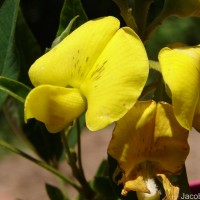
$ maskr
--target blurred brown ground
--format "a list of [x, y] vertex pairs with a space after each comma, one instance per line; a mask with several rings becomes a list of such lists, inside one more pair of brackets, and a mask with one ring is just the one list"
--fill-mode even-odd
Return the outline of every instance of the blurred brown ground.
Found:
[[[45, 183], [56, 185], [60, 185], [60, 182], [55, 176], [27, 160], [17, 155], [12, 154], [0, 160], [0, 200], [49, 200], [46, 193], [45, 188]], [[86, 172], [86, 176], [88, 179], [92, 178], [96, 171], [102, 159], [107, 157], [107, 146], [111, 137], [112, 125], [106, 129], [102, 131], [92, 133], [85, 130], [82, 142], [83, 152], [83, 164]], [[200, 152], [200, 134], [193, 130], [190, 134], [189, 138], [190, 148], [190, 153], [187, 160], [186, 164], [188, 175], [189, 180], [200, 180]], [[70, 177], [70, 169], [64, 161], [61, 166], [61, 170]], [[74, 198], [75, 193], [70, 187], [69, 189], [73, 196], [72, 199], [76, 199]]]

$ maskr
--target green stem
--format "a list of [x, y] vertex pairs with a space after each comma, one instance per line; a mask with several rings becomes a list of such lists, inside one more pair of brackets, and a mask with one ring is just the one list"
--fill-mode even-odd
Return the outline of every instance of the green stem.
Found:
[[156, 18], [155, 19], [147, 28], [144, 34], [144, 41], [148, 40], [153, 32], [158, 28], [167, 17], [166, 15], [165, 17], [162, 13]]
[[124, 20], [127, 26], [128, 26], [137, 32], [137, 26], [134, 18], [132, 14], [132, 10], [129, 5], [128, 0], [113, 0], [115, 3], [120, 9], [120, 13]]
[[150, 6], [152, 4], [153, 0], [137, 0], [136, 2], [135, 0], [133, 12], [137, 26], [138, 26], [138, 33], [141, 39], [144, 41], [144, 36], [146, 28], [147, 19]]
[[73, 187], [79, 192], [80, 192], [81, 188], [78, 186], [73, 182], [62, 174], [57, 170], [44, 162], [36, 159], [22, 151], [12, 146], [4, 141], [0, 140], [0, 146], [1, 146], [21, 156], [38, 165], [45, 169], [54, 174], [65, 182]]
[[80, 173], [81, 173], [83, 178], [86, 180], [83, 168], [82, 161], [81, 146], [81, 131], [79, 119], [78, 118], [76, 123], [77, 127], [77, 131], [78, 145], [78, 164], [80, 169]]
[[157, 102], [165, 101], [166, 102], [170, 104], [171, 104], [171, 100], [168, 96], [166, 92], [165, 85], [163, 80], [162, 80], [157, 84], [157, 88], [154, 94], [154, 96], [153, 100]]
[[65, 132], [63, 130], [61, 133], [61, 137], [65, 151], [66, 152], [67, 160], [72, 169], [73, 176], [74, 175], [77, 179], [77, 177], [79, 173], [79, 169], [77, 168], [75, 160], [71, 152], [68, 144], [66, 138]]
[[66, 139], [66, 136], [64, 130], [61, 134], [62, 140], [65, 149], [66, 155], [67, 153], [67, 158], [68, 162], [71, 167], [73, 175], [81, 185], [82, 186], [82, 190], [80, 191], [80, 195], [81, 194], [86, 197], [87, 200], [93, 199], [95, 195], [94, 192], [89, 185], [83, 174], [81, 170], [77, 167], [75, 158], [74, 157], [71, 153], [68, 143]]

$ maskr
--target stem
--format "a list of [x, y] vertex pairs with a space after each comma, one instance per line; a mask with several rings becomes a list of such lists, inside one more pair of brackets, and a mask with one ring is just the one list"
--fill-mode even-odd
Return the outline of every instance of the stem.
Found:
[[139, 1], [135, 1], [134, 9], [133, 12], [137, 26], [138, 26], [138, 33], [141, 39], [144, 41], [144, 37], [146, 26], [147, 19], [150, 6], [152, 4], [153, 0], [137, 0]]
[[65, 152], [66, 150], [67, 158], [68, 162], [71, 167], [73, 175], [78, 181], [81, 185], [82, 187], [82, 191], [81, 189], [80, 194], [84, 195], [88, 200], [93, 199], [94, 195], [95, 196], [94, 192], [89, 185], [82, 172], [77, 166], [76, 163], [76, 161], [71, 153], [68, 143], [66, 139], [65, 133], [64, 130], [61, 134], [62, 140], [64, 146]]
[[44, 162], [36, 159], [22, 151], [1, 140], [0, 141], [0, 146], [1, 146], [21, 156], [38, 165], [45, 169], [54, 174], [58, 177], [60, 178], [65, 182], [73, 187], [79, 192], [80, 192], [81, 188], [78, 186], [72, 181], [68, 178], [66, 177], [57, 170]]
[[61, 133], [61, 138], [63, 143], [67, 158], [67, 160], [72, 169], [73, 174], [77, 179], [76, 175], [77, 176], [78, 173], [79, 175], [79, 170], [76, 165], [75, 160], [72, 154], [71, 153], [69, 146], [66, 140], [65, 132], [63, 130]]
[[85, 180], [86, 180], [83, 168], [82, 162], [81, 147], [81, 136], [80, 138], [81, 134], [81, 131], [79, 119], [78, 118], [76, 123], [77, 127], [77, 131], [78, 145], [78, 163], [80, 170], [81, 173]]
[[167, 94], [166, 91], [165, 85], [163, 80], [158, 83], [157, 84], [157, 88], [154, 94], [153, 100], [157, 102], [164, 101], [170, 104], [171, 104], [171, 100]]
[[137, 32], [137, 26], [134, 18], [132, 14], [132, 10], [129, 6], [128, 0], [123, 0], [125, 1], [119, 0], [113, 0], [115, 3], [120, 9], [120, 14], [123, 18], [127, 26], [128, 26]]
[[158, 25], [159, 27], [162, 23], [167, 17], [168, 16], [165, 16], [161, 13], [147, 28], [144, 35], [144, 41], [148, 40], [148, 39], [155, 30], [157, 27], [158, 29]]

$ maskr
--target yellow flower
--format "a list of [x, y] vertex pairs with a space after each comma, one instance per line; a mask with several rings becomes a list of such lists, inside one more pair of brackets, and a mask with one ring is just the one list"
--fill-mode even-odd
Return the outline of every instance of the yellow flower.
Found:
[[36, 61], [30, 68], [29, 75], [32, 82], [35, 87], [29, 94], [26, 99], [25, 106], [25, 119], [34, 118], [44, 123], [50, 132], [58, 132], [64, 128], [86, 110], [86, 121], [87, 127], [91, 130], [99, 130], [122, 117], [134, 104], [140, 95], [146, 81], [148, 74], [148, 59], [142, 42], [133, 30], [127, 27], [118, 29], [120, 25], [119, 20], [113, 17], [106, 17], [100, 19], [88, 21], [68, 36], [59, 44], [50, 51]]
[[199, 96], [200, 88], [200, 46], [190, 47], [183, 46], [181, 47], [177, 47], [172, 49], [167, 47], [162, 49], [159, 54], [159, 60], [163, 77], [166, 85], [167, 92], [172, 99], [172, 103], [174, 110], [175, 115], [179, 123], [185, 128], [189, 130], [192, 128], [192, 124], [196, 129], [200, 130], [200, 100]]
[[108, 154], [112, 157], [117, 160], [119, 167], [123, 174], [122, 178], [119, 183], [123, 183], [124, 187], [121, 194], [125, 195], [130, 191], [136, 191], [140, 197], [143, 194], [150, 197], [155, 196], [158, 192], [154, 180], [157, 176], [162, 182], [166, 195], [166, 199], [171, 200], [177, 200], [179, 189], [170, 182], [169, 175], [180, 173], [184, 164], [186, 158], [189, 152], [189, 147], [187, 141], [188, 135], [188, 131], [181, 126], [177, 121], [174, 115], [173, 110], [171, 105], [166, 103], [159, 103], [157, 104], [153, 101], [148, 101], [144, 102], [137, 102], [132, 109], [128, 111], [126, 115], [118, 121], [114, 130], [113, 135], [108, 148]]

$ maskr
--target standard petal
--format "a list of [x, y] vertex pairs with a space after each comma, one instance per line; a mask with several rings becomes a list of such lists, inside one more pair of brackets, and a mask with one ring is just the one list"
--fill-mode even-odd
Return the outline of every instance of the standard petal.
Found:
[[[156, 176], [156, 174], [176, 174], [180, 172], [189, 152], [189, 146], [187, 141], [188, 135], [188, 131], [179, 124], [174, 116], [172, 106], [166, 103], [158, 104], [152, 101], [145, 102], [137, 102], [129, 112], [122, 118], [118, 121], [114, 130], [113, 135], [108, 148], [108, 154], [118, 161], [119, 166], [123, 173], [122, 182], [126, 185], [127, 181], [133, 181], [134, 184], [138, 177], [143, 176], [144, 179], [152, 178]], [[128, 191], [127, 186], [124, 190]], [[135, 190], [139, 191], [136, 187]], [[139, 189], [143, 190], [143, 187]]]
[[59, 86], [65, 86], [69, 85], [73, 87], [78, 87], [89, 71], [109, 41], [115, 33], [119, 28], [119, 20], [113, 17], [107, 17], [89, 21], [81, 26], [64, 39], [63, 41], [47, 53], [38, 59], [31, 67], [29, 73], [30, 78], [34, 86], [37, 86], [41, 84], [47, 84]]
[[174, 110], [175, 115], [179, 123], [185, 128], [189, 130], [192, 128], [192, 123], [197, 103], [199, 96], [199, 91], [200, 79], [199, 75], [200, 67], [200, 56], [198, 52], [200, 47], [193, 48], [185, 47], [180, 48], [174, 49], [165, 48], [160, 51], [159, 55], [159, 59], [161, 66], [162, 74], [165, 82], [170, 91], [172, 99], [172, 103]]
[[[108, 148], [108, 154], [118, 161], [120, 167], [125, 173], [125, 177], [127, 177], [136, 169], [139, 164], [145, 162], [147, 159], [148, 153], [150, 152], [153, 145], [154, 135], [154, 125], [156, 113], [156, 103], [152, 101], [148, 101], [144, 102], [137, 102], [129, 112], [122, 118], [118, 121], [114, 130], [113, 135]], [[136, 178], [137, 171], [134, 178]]]
[[94, 66], [87, 76], [85, 80], [80, 89], [86, 97], [88, 101], [88, 109], [86, 113], [86, 119], [87, 127], [91, 130], [97, 130], [103, 128], [114, 121], [116, 121], [122, 117], [135, 103], [140, 95], [143, 88], [147, 79], [149, 69], [149, 65], [148, 60], [145, 49], [141, 41], [134, 31], [127, 27], [118, 30], [115, 35], [108, 44], [96, 62]]
[[86, 102], [82, 95], [79, 93], [78, 89], [70, 88], [66, 88], [55, 86], [46, 85], [42, 85], [33, 89], [28, 95], [25, 102], [25, 121], [31, 118], [34, 118], [44, 123], [49, 131], [53, 133], [60, 131], [63, 129], [83, 112], [86, 110]]
[[154, 139], [152, 151], [149, 155], [149, 159], [155, 162], [154, 169], [156, 173], [162, 173], [175, 174], [180, 172], [186, 159], [189, 152], [189, 146], [187, 140], [189, 131], [185, 129], [179, 124], [174, 115], [173, 109], [171, 105], [166, 103], [157, 103], [157, 109], [155, 122]]

